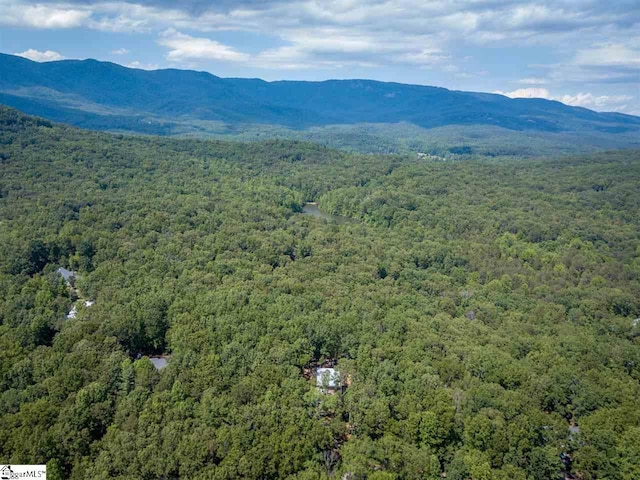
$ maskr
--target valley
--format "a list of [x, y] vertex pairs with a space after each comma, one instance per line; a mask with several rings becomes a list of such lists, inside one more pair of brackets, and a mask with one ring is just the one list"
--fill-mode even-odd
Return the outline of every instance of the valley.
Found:
[[354, 79], [317, 82], [295, 81], [266, 82], [260, 79], [222, 78], [205, 72], [173, 69], [146, 71], [94, 60], [68, 60], [39, 63], [20, 57], [0, 53], [0, 102], [31, 114], [89, 129], [126, 133], [255, 141], [284, 138], [319, 143], [330, 147], [365, 153], [426, 153], [457, 158], [461, 151], [463, 156], [530, 157], [592, 152], [620, 148], [640, 148], [640, 120], [635, 116], [616, 113], [603, 113], [539, 98], [510, 98], [495, 94], [450, 90], [438, 87]]

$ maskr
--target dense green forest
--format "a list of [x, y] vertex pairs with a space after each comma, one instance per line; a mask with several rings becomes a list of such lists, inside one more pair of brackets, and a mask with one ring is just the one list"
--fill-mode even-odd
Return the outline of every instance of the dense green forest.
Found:
[[[274, 138], [307, 141], [346, 151], [379, 154], [399, 154], [422, 153], [440, 156], [454, 160], [484, 157], [504, 158], [554, 156], [570, 154], [581, 154], [617, 148], [640, 148], [640, 132], [630, 132], [613, 135], [606, 132], [536, 132], [511, 130], [496, 126], [470, 125], [450, 125], [432, 128], [423, 128], [407, 123], [374, 123], [350, 125], [333, 125], [300, 129], [293, 129], [275, 125], [260, 125], [254, 124], [230, 125], [219, 122], [184, 120], [180, 123], [150, 121], [146, 125], [149, 129], [158, 128], [158, 131], [145, 132], [182, 137], [242, 141], [261, 141]], [[103, 126], [95, 128], [122, 133], [126, 132], [125, 127], [116, 130]]]
[[[286, 141], [244, 143], [110, 135], [56, 125], [0, 106], [0, 462], [47, 464], [50, 479], [288, 478], [293, 479], [438, 479], [461, 480], [640, 479], [640, 151], [622, 151], [553, 159], [440, 161], [425, 158], [347, 154], [309, 143]], [[325, 395], [302, 373], [306, 366], [333, 361], [349, 385], [334, 395]], [[61, 266], [78, 271], [77, 291], [95, 305], [79, 304], [76, 318], [66, 318], [77, 295], [56, 271]], [[342, 225], [301, 213], [305, 201], [317, 201], [322, 210], [354, 219]], [[157, 371], [148, 356], [170, 354], [167, 368]]]

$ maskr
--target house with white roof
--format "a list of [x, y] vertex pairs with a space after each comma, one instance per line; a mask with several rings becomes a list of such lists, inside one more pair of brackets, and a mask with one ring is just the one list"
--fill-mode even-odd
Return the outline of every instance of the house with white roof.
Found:
[[319, 389], [325, 393], [333, 393], [342, 387], [342, 381], [341, 383], [340, 373], [334, 368], [318, 368], [316, 371], [316, 385]]

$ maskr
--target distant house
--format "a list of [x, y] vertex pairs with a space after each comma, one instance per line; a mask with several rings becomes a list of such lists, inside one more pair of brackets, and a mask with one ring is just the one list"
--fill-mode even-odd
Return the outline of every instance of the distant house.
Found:
[[73, 304], [72, 308], [69, 312], [66, 317], [68, 319], [72, 319], [77, 317], [77, 308], [76, 304]]
[[149, 359], [157, 370], [161, 370], [167, 366], [168, 362], [168, 357], [166, 356], [150, 356]]
[[416, 154], [418, 159], [424, 159], [434, 161], [439, 161], [444, 160], [444, 158], [436, 155], [434, 155], [427, 153], [421, 152], [417, 152]]
[[63, 278], [66, 282], [70, 284], [75, 278], [76, 277], [76, 273], [65, 268], [61, 267], [57, 269], [57, 271]]
[[327, 393], [332, 393], [336, 390], [342, 387], [342, 384], [339, 373], [336, 369], [332, 368], [318, 368], [316, 371], [316, 386], [323, 391]]

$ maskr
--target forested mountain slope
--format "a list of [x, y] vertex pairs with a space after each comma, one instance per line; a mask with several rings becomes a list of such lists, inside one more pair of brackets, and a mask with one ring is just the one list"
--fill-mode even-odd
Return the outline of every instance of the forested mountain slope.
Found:
[[[640, 151], [626, 151], [551, 160], [447, 163], [392, 156], [351, 155], [306, 143], [280, 141], [240, 143], [115, 136], [75, 129], [0, 108], [0, 458], [9, 463], [47, 463], [51, 479], [295, 478], [422, 479], [561, 479], [569, 472], [585, 479], [636, 479], [640, 471], [640, 245]], [[303, 374], [305, 366], [330, 361], [350, 382], [344, 392], [323, 396]], [[77, 318], [65, 318], [74, 299], [56, 269], [62, 265], [79, 271], [78, 289], [96, 304], [78, 307]], [[340, 225], [300, 213], [304, 200], [317, 200], [322, 210], [349, 216], [357, 221]], [[157, 372], [147, 356], [170, 354], [167, 368]]]
[[[640, 147], [640, 118], [616, 113], [600, 113], [543, 99], [512, 99], [494, 94], [454, 91], [443, 88], [361, 80], [333, 80], [321, 82], [301, 82], [289, 81], [267, 82], [257, 79], [220, 78], [208, 73], [185, 70], [165, 70], [145, 71], [94, 60], [73, 60], [39, 63], [17, 56], [0, 54], [0, 102], [34, 114], [88, 128], [158, 134], [235, 134], [255, 131], [264, 136], [301, 136], [312, 127], [323, 129], [331, 125], [343, 132], [351, 126], [373, 124], [384, 128], [383, 136], [389, 129], [403, 127], [404, 136], [438, 139], [438, 132], [424, 133], [436, 127], [456, 126], [469, 130], [468, 137], [471, 141], [477, 137], [478, 127], [491, 128], [491, 135], [504, 135], [504, 130], [512, 132], [519, 142], [530, 143], [522, 132], [541, 134], [550, 142], [570, 142], [575, 147]], [[334, 137], [323, 131], [319, 138], [330, 144]], [[354, 148], [366, 148], [356, 141], [348, 145]]]

